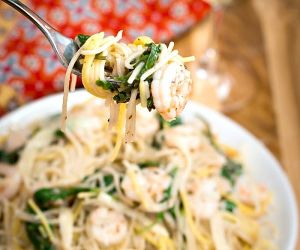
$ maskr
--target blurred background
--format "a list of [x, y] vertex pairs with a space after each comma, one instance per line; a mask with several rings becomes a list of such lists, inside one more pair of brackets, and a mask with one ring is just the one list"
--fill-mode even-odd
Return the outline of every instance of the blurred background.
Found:
[[[108, 34], [116, 34], [118, 30], [124, 29], [124, 41], [130, 42], [140, 35], [150, 35], [156, 42], [173, 40], [183, 56], [195, 55], [196, 61], [189, 65], [193, 75], [193, 94], [192, 99], [224, 113], [249, 130], [265, 144], [282, 163], [292, 182], [299, 199], [300, 190], [300, 116], [300, 0], [213, 0], [209, 1], [197, 0], [160, 0], [156, 1], [114, 0], [65, 0], [23, 0], [28, 5], [57, 29], [67, 36], [74, 37], [77, 33], [91, 34], [104, 30]], [[15, 11], [0, 1], [0, 116], [34, 99], [62, 90], [65, 70], [58, 61], [46, 39], [36, 27]], [[81, 87], [80, 80], [76, 86]]]

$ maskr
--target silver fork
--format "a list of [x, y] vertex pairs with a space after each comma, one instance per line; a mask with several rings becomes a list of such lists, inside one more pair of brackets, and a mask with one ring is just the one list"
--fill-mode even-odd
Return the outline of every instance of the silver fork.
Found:
[[[46, 37], [50, 43], [59, 60], [65, 68], [67, 67], [70, 61], [74, 54], [79, 48], [76, 42], [72, 39], [63, 35], [46, 22], [29, 8], [21, 2], [17, 0], [1, 0], [6, 3], [18, 11], [25, 16], [37, 26], [42, 32]], [[81, 75], [81, 65], [78, 63], [76, 63], [73, 69], [72, 73], [77, 75]]]

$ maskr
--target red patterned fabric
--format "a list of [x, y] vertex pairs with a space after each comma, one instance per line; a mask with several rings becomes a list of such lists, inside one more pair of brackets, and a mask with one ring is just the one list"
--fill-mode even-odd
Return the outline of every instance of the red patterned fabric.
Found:
[[[181, 33], [198, 21], [202, 19], [209, 9], [209, 5], [201, 0], [169, 0], [149, 1], [121, 0], [33, 0], [26, 2], [29, 6], [58, 30], [67, 36], [72, 37], [79, 33], [92, 34], [101, 31], [114, 35], [120, 30], [124, 30], [123, 35], [125, 41], [131, 41], [140, 35], [148, 35], [156, 41], [166, 41]], [[0, 114], [5, 112], [5, 110], [14, 108], [23, 102], [62, 90], [65, 70], [58, 61], [48, 42], [39, 30], [31, 23], [12, 9], [0, 2], [0, 39], [0, 75]], [[11, 98], [6, 97], [11, 94]]]

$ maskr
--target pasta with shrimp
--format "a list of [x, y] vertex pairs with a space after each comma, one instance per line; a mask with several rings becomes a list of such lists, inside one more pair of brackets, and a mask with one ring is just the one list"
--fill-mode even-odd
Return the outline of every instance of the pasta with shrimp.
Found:
[[[154, 111], [149, 112], [139, 107], [136, 111], [136, 134], [134, 142], [122, 145], [115, 161], [110, 161], [117, 132], [110, 129], [107, 121], [109, 108], [98, 99], [93, 99], [71, 108], [67, 131], [60, 132], [60, 121], [58, 116], [54, 116], [30, 128], [22, 145], [12, 151], [7, 148], [14, 133], [3, 135], [0, 146], [0, 185], [5, 182], [16, 189], [15, 193], [7, 193], [4, 189], [0, 189], [0, 249], [24, 249], [28, 250], [63, 249], [84, 250], [99, 249], [112, 250], [119, 249], [158, 250], [203, 249], [229, 250], [250, 249], [274, 249], [274, 235], [267, 218], [272, 200], [272, 194], [264, 185], [253, 180], [243, 165], [241, 156], [238, 151], [219, 142], [204, 119], [195, 117], [187, 121], [180, 118], [168, 122]], [[11, 172], [4, 172], [8, 164]], [[18, 176], [19, 180], [12, 176]]]
[[115, 36], [109, 36], [105, 37], [103, 32], [98, 33], [91, 36], [79, 35], [75, 38], [80, 47], [72, 59], [67, 69], [65, 80], [63, 106], [61, 125], [64, 132], [65, 130], [67, 115], [67, 102], [69, 89], [74, 90], [77, 76], [71, 73], [74, 66], [79, 61], [82, 67], [82, 79], [83, 85], [88, 92], [100, 98], [105, 99], [107, 104], [110, 108], [110, 115], [109, 119], [111, 128], [115, 128], [118, 132], [114, 150], [110, 160], [114, 160], [123, 141], [129, 142], [133, 141], [135, 134], [135, 120], [136, 106], [140, 103], [142, 107], [146, 108], [150, 111], [155, 108], [166, 120], [172, 120], [179, 116], [185, 106], [191, 91], [191, 78], [190, 73], [186, 68], [184, 64], [189, 61], [193, 61], [195, 57], [183, 57], [179, 55], [177, 50], [173, 50], [174, 46], [174, 42], [170, 42], [168, 46], [162, 43], [157, 44], [148, 37], [144, 36], [138, 37], [132, 44], [127, 44], [120, 42], [122, 35], [122, 30]]

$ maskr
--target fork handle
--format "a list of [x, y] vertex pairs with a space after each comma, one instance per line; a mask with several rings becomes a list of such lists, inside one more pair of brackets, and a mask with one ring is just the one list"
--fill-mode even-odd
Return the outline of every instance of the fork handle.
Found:
[[51, 40], [51, 31], [55, 30], [53, 27], [46, 22], [39, 16], [37, 14], [24, 4], [18, 0], [1, 0], [12, 7], [25, 16], [36, 25], [49, 40]]

